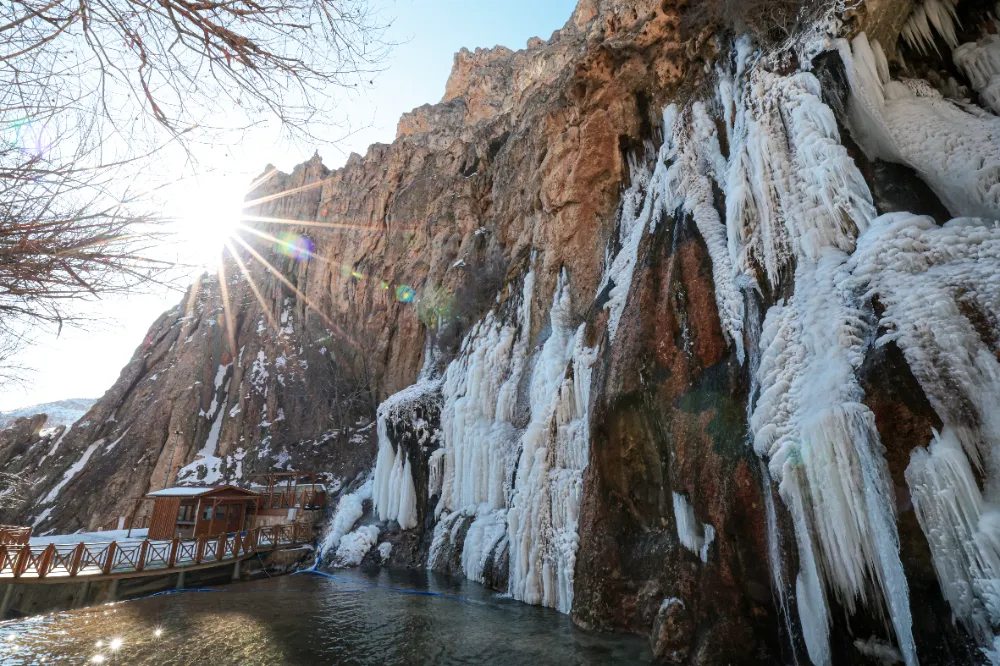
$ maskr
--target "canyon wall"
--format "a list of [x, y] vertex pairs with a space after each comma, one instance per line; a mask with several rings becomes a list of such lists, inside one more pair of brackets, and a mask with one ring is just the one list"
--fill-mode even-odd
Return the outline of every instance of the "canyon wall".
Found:
[[0, 462], [27, 480], [26, 500], [3, 515], [44, 532], [92, 529], [131, 510], [133, 498], [172, 483], [245, 483], [253, 473], [282, 469], [322, 471], [338, 501], [321, 544], [325, 563], [424, 567], [469, 577], [527, 602], [558, 608], [586, 628], [648, 634], [657, 660], [673, 663], [990, 663], [1000, 614], [1000, 498], [996, 497], [1000, 415], [1000, 48], [994, 6], [970, 0], [872, 1], [845, 9], [835, 3], [788, 3], [791, 9], [733, 15], [731, 3], [582, 0], [565, 28], [516, 52], [502, 47], [457, 53], [443, 100], [402, 116], [396, 139], [329, 171], [317, 157], [284, 175], [268, 167], [251, 192], [247, 228], [232, 240], [219, 275], [206, 275], [154, 325], [115, 386], [72, 428], [42, 435], [39, 423], [22, 421], [0, 435]]

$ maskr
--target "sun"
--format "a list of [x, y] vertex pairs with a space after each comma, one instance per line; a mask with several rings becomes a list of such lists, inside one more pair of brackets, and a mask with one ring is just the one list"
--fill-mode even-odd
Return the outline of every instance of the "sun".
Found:
[[220, 265], [224, 249], [240, 228], [248, 180], [245, 176], [219, 175], [212, 175], [195, 177], [180, 185], [176, 199], [173, 203], [175, 209], [171, 233], [178, 264], [189, 265], [198, 273], [208, 270], [214, 270]]

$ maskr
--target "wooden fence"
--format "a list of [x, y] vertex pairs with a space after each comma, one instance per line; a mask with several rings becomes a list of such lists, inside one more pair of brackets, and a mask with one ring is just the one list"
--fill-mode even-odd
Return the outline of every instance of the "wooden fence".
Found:
[[308, 509], [319, 509], [324, 507], [326, 503], [326, 492], [322, 490], [293, 488], [289, 490], [275, 490], [262, 492], [257, 508], [261, 510], [275, 509], [284, 510], [293, 508]]
[[18, 526], [0, 525], [0, 545], [15, 545], [26, 544], [30, 541], [31, 527]]
[[265, 551], [307, 542], [313, 540], [313, 526], [305, 522], [256, 528], [251, 531], [211, 537], [203, 536], [196, 539], [153, 541], [147, 540], [126, 542], [31, 545], [0, 544], [0, 579], [42, 579], [136, 573], [153, 570], [170, 570], [240, 559]]

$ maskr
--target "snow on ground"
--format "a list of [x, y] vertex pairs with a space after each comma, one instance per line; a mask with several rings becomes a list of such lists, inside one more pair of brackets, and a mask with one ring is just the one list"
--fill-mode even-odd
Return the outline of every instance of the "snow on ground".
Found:
[[102, 543], [114, 541], [121, 543], [138, 543], [144, 540], [148, 533], [148, 529], [136, 529], [131, 531], [131, 537], [128, 530], [119, 530], [77, 533], [36, 537], [31, 537], [30, 542], [32, 546], [55, 544], [96, 543]]
[[87, 463], [97, 448], [106, 441], [103, 439], [99, 439], [91, 444], [84, 452], [80, 459], [66, 470], [63, 477], [60, 481], [46, 496], [42, 501], [42, 504], [47, 504], [56, 500], [62, 488], [80, 472]]
[[43, 413], [48, 416], [44, 426], [50, 428], [62, 425], [71, 425], [80, 419], [96, 401], [96, 399], [69, 399], [48, 403], [43, 403], [5, 412], [0, 413], [0, 429], [5, 428], [18, 418], [32, 416]]

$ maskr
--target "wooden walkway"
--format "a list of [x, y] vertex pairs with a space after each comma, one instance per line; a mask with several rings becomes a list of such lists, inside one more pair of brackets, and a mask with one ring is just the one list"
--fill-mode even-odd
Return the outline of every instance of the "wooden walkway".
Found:
[[256, 528], [252, 531], [195, 539], [156, 541], [147, 540], [122, 542], [33, 545], [0, 544], [0, 583], [63, 583], [75, 580], [96, 580], [167, 574], [180, 571], [205, 568], [223, 563], [239, 561], [260, 553], [307, 543], [314, 539], [312, 524], [295, 523]]

